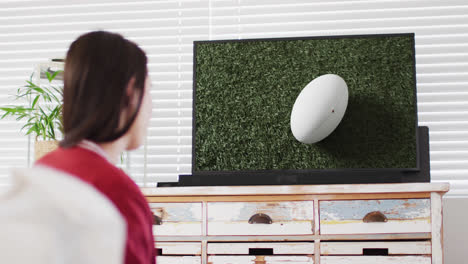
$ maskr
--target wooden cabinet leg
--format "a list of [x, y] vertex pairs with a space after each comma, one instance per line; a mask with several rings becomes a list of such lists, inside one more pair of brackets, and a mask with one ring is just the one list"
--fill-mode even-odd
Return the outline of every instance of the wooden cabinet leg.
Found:
[[442, 195], [434, 191], [431, 195], [431, 210], [432, 220], [431, 218], [432, 226], [432, 231], [431, 229], [432, 237], [432, 264], [443, 264], [443, 216], [442, 199]]

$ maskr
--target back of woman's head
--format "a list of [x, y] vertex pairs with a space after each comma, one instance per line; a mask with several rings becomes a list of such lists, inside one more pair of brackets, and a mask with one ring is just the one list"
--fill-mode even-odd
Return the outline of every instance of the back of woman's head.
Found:
[[[118, 34], [102, 31], [98, 31], [85, 34], [81, 36], [71, 44], [66, 56], [64, 74], [63, 115], [64, 140], [60, 143], [62, 147], [71, 147], [85, 139], [100, 143], [111, 142], [121, 137], [129, 130], [137, 115], [142, 101], [147, 73], [147, 59], [145, 54], [137, 45]], [[131, 102], [136, 96], [138, 100], [136, 107]]]

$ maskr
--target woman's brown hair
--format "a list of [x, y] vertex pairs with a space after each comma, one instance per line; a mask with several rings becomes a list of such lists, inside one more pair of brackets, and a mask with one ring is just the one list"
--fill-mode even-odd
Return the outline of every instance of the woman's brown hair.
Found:
[[[66, 56], [64, 74], [63, 111], [63, 122], [64, 138], [60, 145], [65, 148], [73, 146], [85, 139], [99, 143], [110, 142], [119, 138], [129, 130], [137, 115], [142, 102], [147, 72], [147, 58], [143, 50], [134, 43], [117, 34], [103, 31], [96, 31], [82, 35], [71, 44]], [[126, 89], [131, 79], [133, 84], [132, 94], [137, 95], [138, 99], [137, 107], [132, 109], [131, 99]], [[121, 120], [123, 111], [127, 112], [127, 117]]]

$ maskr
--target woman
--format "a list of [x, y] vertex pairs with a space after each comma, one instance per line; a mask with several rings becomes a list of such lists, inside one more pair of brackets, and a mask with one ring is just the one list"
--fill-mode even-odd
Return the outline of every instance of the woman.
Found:
[[151, 114], [150, 82], [147, 75], [147, 59], [145, 53], [134, 43], [117, 34], [101, 31], [84, 34], [72, 43], [67, 53], [64, 72], [63, 113], [64, 140], [60, 142], [60, 148], [39, 160], [38, 165], [51, 167], [71, 174], [90, 184], [112, 201], [127, 222], [127, 236], [125, 258], [125, 263], [155, 263], [153, 234], [152, 229], [152, 215], [148, 205], [140, 190], [127, 174], [113, 164], [118, 162], [123, 151], [136, 149], [143, 143]]

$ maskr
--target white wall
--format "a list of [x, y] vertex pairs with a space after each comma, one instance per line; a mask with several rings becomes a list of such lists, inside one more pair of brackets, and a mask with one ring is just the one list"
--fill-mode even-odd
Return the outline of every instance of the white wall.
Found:
[[444, 254], [445, 264], [464, 264], [468, 262], [468, 220], [468, 198], [445, 198], [443, 203], [444, 209]]

